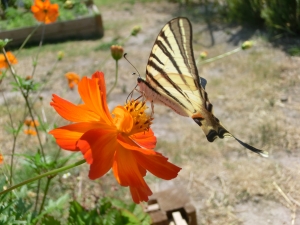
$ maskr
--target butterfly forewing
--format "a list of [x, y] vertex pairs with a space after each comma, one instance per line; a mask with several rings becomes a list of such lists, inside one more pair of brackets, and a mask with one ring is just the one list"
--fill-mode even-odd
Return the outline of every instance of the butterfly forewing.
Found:
[[196, 110], [191, 100], [194, 99], [198, 106], [201, 101], [199, 93], [200, 85], [197, 68], [196, 69], [192, 46], [192, 31], [190, 22], [185, 18], [172, 19], [168, 24], [166, 24], [159, 34], [155, 42], [149, 58], [148, 65], [146, 69], [146, 80], [152, 86], [160, 89], [159, 93], [170, 99], [173, 101], [183, 103], [185, 110], [190, 117]]

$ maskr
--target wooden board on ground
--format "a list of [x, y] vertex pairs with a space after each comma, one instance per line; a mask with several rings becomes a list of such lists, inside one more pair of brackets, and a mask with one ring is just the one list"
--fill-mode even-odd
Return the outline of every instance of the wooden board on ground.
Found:
[[[171, 221], [174, 221], [176, 225], [181, 225], [185, 224], [193, 225], [197, 225], [196, 211], [194, 206], [190, 202], [189, 196], [187, 194], [185, 188], [175, 187], [167, 190], [162, 191], [155, 193], [150, 197], [148, 202], [148, 206], [145, 210], [150, 216], [152, 221], [152, 225], [169, 225]], [[173, 215], [174, 211], [176, 213]]]
[[[101, 15], [99, 14], [89, 17], [81, 18], [73, 20], [58, 22], [53, 23], [45, 25], [44, 24], [40, 25], [30, 38], [27, 43], [30, 44], [38, 44], [40, 41], [44, 31], [43, 40], [45, 42], [55, 42], [72, 39], [92, 39], [101, 38], [104, 34]], [[16, 47], [21, 46], [25, 39], [33, 32], [36, 27], [27, 27], [23, 28], [5, 31], [0, 31], [0, 39], [11, 39], [13, 40], [7, 45]]]

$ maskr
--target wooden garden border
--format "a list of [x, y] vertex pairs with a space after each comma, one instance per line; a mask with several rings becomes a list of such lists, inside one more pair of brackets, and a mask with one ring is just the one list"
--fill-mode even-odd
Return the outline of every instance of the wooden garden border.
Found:
[[[43, 30], [44, 28], [44, 42], [54, 42], [61, 41], [69, 39], [80, 39], [101, 38], [104, 34], [101, 15], [99, 14], [89, 17], [81, 18], [73, 20], [58, 22], [53, 23], [45, 25], [41, 25], [32, 36], [27, 43], [30, 44], [36, 44], [40, 42]], [[34, 27], [26, 27], [22, 28], [0, 32], [0, 39], [8, 38], [13, 40], [7, 45], [12, 46], [20, 46], [31, 32], [36, 28]]]

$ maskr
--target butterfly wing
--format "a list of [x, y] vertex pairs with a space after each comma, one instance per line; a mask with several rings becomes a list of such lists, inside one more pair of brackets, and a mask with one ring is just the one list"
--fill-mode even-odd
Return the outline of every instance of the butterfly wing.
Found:
[[192, 43], [192, 28], [188, 19], [184, 18], [176, 18], [167, 23], [158, 35], [151, 52], [146, 70], [146, 80], [162, 97], [158, 97], [155, 100], [165, 99], [172, 104], [172, 109], [177, 108], [176, 113], [184, 111], [184, 113], [179, 113], [179, 114], [191, 117], [201, 126], [207, 138], [211, 142], [218, 137], [230, 136], [229, 132], [221, 126], [217, 119], [215, 119], [212, 113], [212, 107], [201, 84], [201, 80], [199, 76], [194, 57]]
[[188, 18], [175, 18], [167, 23], [160, 32], [151, 51], [146, 69], [146, 81], [138, 77], [138, 84], [141, 90], [147, 99], [155, 103], [160, 103], [164, 104], [172, 109], [177, 113], [183, 116], [189, 116], [201, 127], [205, 134], [208, 141], [213, 142], [217, 137], [222, 138], [229, 136], [233, 137], [241, 144], [250, 150], [265, 156], [266, 153], [247, 144], [236, 138], [222, 126], [219, 120], [213, 115], [213, 106], [209, 101], [208, 96], [204, 89], [206, 81], [199, 76], [195, 61], [192, 44], [192, 28]]

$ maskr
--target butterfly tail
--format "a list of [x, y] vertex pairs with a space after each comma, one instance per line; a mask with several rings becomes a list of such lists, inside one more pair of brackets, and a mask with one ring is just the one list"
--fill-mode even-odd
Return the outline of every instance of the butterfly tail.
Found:
[[256, 148], [240, 140], [232, 135], [233, 138], [237, 141], [243, 146], [248, 149], [262, 156], [263, 157], [268, 157], [269, 155], [267, 151], [264, 151]]
[[202, 119], [199, 120], [199, 118], [194, 118], [194, 121], [201, 127], [205, 134], [207, 139], [209, 142], [213, 142], [215, 139], [219, 138], [223, 139], [225, 137], [231, 137], [233, 138], [243, 146], [249, 150], [258, 154], [264, 157], [268, 157], [268, 152], [258, 149], [242, 141], [234, 136], [228, 131], [217, 121], [208, 124], [206, 120], [202, 118]]

